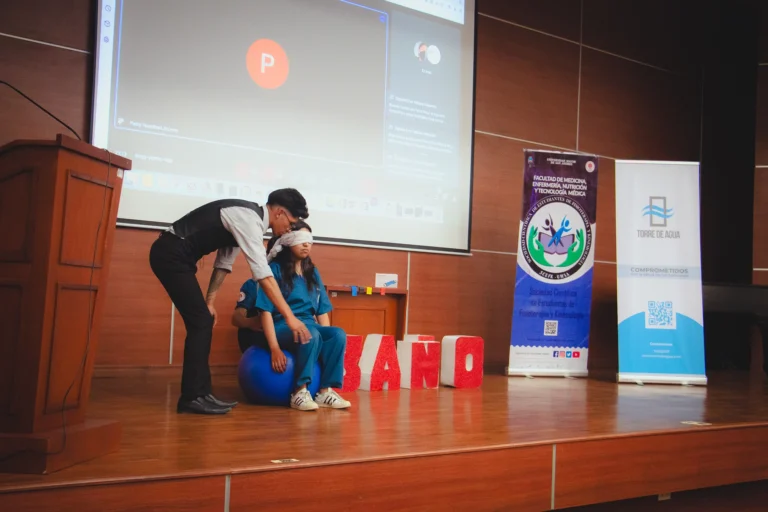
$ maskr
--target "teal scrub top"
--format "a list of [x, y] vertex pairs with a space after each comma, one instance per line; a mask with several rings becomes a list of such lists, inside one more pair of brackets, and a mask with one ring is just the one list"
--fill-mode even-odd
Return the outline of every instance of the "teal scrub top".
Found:
[[[328, 313], [333, 309], [317, 268], [313, 269], [317, 287], [309, 291], [304, 276], [295, 276], [291, 293], [286, 295], [282, 273], [278, 263], [272, 262], [270, 267], [278, 284], [283, 292], [283, 296], [291, 310], [297, 318], [305, 322], [315, 322], [314, 317]], [[256, 288], [256, 295], [254, 307], [258, 310], [272, 313], [275, 324], [284, 323], [285, 319], [277, 310], [262, 288], [244, 285], [240, 293], [252, 293]], [[249, 296], [239, 302], [250, 303]]]

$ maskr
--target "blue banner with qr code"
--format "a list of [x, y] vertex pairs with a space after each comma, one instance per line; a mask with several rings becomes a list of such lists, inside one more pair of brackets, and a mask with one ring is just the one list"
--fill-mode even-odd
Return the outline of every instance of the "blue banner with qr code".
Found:
[[699, 163], [628, 161], [616, 161], [617, 310], [618, 314], [619, 382], [706, 384], [703, 321], [699, 219]]
[[587, 376], [594, 254], [594, 236], [596, 227], [597, 157], [548, 151], [525, 151], [522, 211], [519, 236], [508, 375]]

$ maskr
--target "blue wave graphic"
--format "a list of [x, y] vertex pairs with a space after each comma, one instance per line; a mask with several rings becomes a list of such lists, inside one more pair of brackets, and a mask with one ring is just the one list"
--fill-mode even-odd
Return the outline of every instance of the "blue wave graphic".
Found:
[[655, 205], [646, 205], [642, 210], [642, 216], [648, 216], [648, 215], [656, 217], [668, 219], [674, 215], [674, 208], [669, 208], [665, 209], [659, 206]]

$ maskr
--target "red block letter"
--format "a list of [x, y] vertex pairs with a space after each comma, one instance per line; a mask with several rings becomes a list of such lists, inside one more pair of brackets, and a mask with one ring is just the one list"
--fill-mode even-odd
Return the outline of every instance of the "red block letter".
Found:
[[389, 390], [396, 390], [400, 388], [401, 375], [397, 355], [394, 337], [390, 335], [369, 334], [364, 345], [360, 362], [361, 376], [360, 389], [372, 391]]
[[363, 341], [362, 336], [354, 335], [347, 335], [344, 362], [344, 373], [343, 386], [341, 391], [346, 392], [356, 391], [360, 387], [361, 377], [361, 371], [359, 366], [359, 362], [362, 354], [363, 346]]
[[412, 336], [408, 335], [405, 340], [398, 343], [397, 353], [401, 371], [401, 388], [418, 389], [424, 388], [433, 389], [438, 387], [439, 383], [440, 349], [440, 343], [433, 340], [422, 340], [418, 338], [433, 338], [426, 336]]
[[480, 337], [464, 336], [445, 336], [442, 342], [442, 355], [441, 384], [458, 388], [477, 388], [482, 384], [483, 374], [484, 340]]

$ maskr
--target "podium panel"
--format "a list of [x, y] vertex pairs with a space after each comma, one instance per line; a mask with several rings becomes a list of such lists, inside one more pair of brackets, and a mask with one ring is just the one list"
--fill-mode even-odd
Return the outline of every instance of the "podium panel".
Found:
[[131, 161], [60, 134], [55, 141], [16, 141], [0, 148], [0, 471], [48, 472], [115, 450], [120, 438], [120, 425], [107, 421], [86, 421], [87, 408], [113, 241], [124, 171], [131, 169]]

